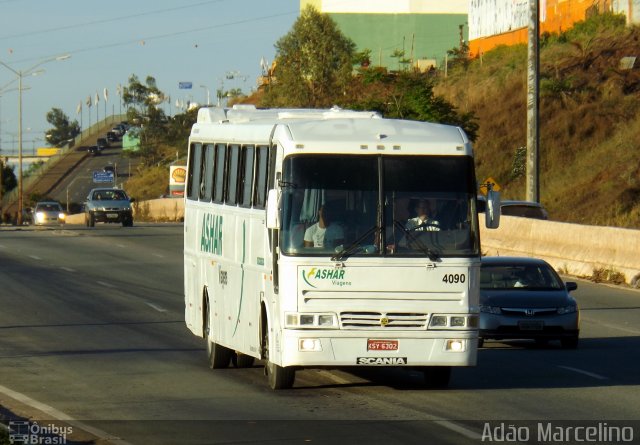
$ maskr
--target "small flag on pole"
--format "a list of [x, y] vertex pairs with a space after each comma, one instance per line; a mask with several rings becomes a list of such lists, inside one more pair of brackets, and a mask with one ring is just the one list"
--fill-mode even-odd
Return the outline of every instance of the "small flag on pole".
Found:
[[87, 98], [86, 103], [86, 104], [90, 109], [92, 105], [92, 99], [90, 94]]
[[96, 92], [95, 97], [95, 101], [93, 102], [97, 105], [98, 104], [100, 100], [98, 92]]
[[106, 103], [108, 100], [108, 92], [107, 88], [104, 88], [103, 93], [104, 99]]
[[76, 110], [76, 114], [80, 114], [82, 110], [82, 101], [80, 101], [78, 105]]

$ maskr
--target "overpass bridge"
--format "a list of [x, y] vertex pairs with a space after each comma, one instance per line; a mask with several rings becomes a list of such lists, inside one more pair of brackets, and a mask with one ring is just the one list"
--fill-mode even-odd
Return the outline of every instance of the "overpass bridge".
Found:
[[[61, 154], [49, 157], [48, 161], [40, 168], [28, 176], [23, 178], [23, 209], [30, 196], [46, 196], [87, 156], [86, 146], [96, 145], [98, 137], [103, 137], [106, 132], [112, 128], [114, 124], [126, 119], [126, 115], [111, 115], [93, 125], [84, 131], [62, 148]], [[11, 219], [16, 219], [18, 211], [18, 187], [5, 195], [0, 203], [0, 207], [3, 218], [7, 216]], [[32, 158], [34, 156], [23, 156], [23, 160]]]

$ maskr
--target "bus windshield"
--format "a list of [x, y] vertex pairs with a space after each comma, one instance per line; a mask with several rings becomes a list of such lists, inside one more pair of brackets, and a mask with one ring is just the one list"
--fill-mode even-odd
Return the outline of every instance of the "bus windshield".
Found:
[[285, 159], [280, 184], [282, 191], [281, 237], [280, 242], [281, 252], [286, 255], [329, 256], [337, 260], [353, 256], [390, 256], [427, 257], [434, 261], [440, 257], [479, 256], [478, 224], [475, 208], [475, 181], [472, 158], [467, 156], [359, 156], [358, 155], [293, 155]]

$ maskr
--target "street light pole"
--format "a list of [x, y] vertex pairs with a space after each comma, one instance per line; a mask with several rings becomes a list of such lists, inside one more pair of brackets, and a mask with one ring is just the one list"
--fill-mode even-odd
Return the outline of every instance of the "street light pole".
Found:
[[26, 70], [19, 70], [17, 71], [5, 63], [0, 60], [0, 64], [15, 74], [18, 78], [19, 85], [18, 88], [19, 93], [18, 112], [19, 116], [18, 123], [18, 149], [19, 153], [18, 158], [19, 163], [18, 168], [18, 205], [17, 224], [21, 226], [23, 221], [22, 219], [23, 203], [23, 176], [22, 171], [23, 151], [22, 116], [22, 81], [23, 77], [32, 73], [34, 69], [48, 62], [65, 60], [71, 57], [68, 53], [65, 55], [59, 56], [43, 60], [30, 68]]
[[210, 104], [210, 92], [209, 88], [205, 85], [200, 85], [200, 87], [206, 90], [206, 94], [207, 94], [206, 98], [207, 102], [207, 106], [211, 105]]

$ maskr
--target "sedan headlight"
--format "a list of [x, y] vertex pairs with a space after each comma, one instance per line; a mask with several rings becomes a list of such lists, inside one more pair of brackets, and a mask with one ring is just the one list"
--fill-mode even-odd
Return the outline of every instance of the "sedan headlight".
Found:
[[64, 220], [66, 217], [67, 216], [63, 213], [59, 213], [58, 217], [60, 220]]
[[575, 313], [577, 311], [577, 307], [573, 305], [569, 305], [571, 306], [559, 307], [557, 311], [560, 315], [571, 313]]
[[36, 212], [36, 221], [38, 222], [42, 222], [44, 221], [46, 216], [44, 212]]
[[285, 313], [285, 328], [294, 329], [338, 329], [338, 322], [337, 315], [333, 313]]

